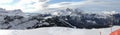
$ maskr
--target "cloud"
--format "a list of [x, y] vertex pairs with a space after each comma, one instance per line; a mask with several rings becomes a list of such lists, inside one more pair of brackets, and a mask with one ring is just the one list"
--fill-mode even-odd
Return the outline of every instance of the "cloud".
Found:
[[[69, 7], [75, 7], [73, 8], [77, 7], [75, 8], [80, 8], [87, 11], [105, 11], [103, 10], [107, 11], [105, 10], [110, 11], [120, 11], [120, 10], [117, 9], [120, 9], [120, 0], [83, 0], [85, 1], [75, 2], [63, 2], [49, 5], [48, 9], [49, 8], [56, 8]], [[66, 3], [67, 3], [67, 4], [66, 5]]]
[[9, 3], [13, 1], [14, 0], [0, 0], [0, 4], [7, 3]]
[[102, 11], [115, 11], [119, 12], [120, 10], [117, 9], [120, 9], [120, 3], [119, 5], [120, 1], [120, 0], [103, 0], [105, 1], [99, 0], [91, 0], [93, 1], [87, 0], [89, 2], [86, 4], [84, 4], [84, 6], [79, 7], [82, 8], [87, 11], [92, 11], [90, 12], [95, 11], [95, 12], [99, 11], [97, 12]]
[[[47, 6], [47, 2], [50, 0], [20, 0], [20, 1], [15, 3], [13, 1], [15, 0], [0, 0], [0, 7], [3, 8], [4, 8], [8, 10], [20, 9], [24, 11], [25, 12], [32, 12], [40, 10], [46, 7]], [[14, 3], [15, 4], [8, 4], [10, 3]], [[7, 4], [2, 4], [4, 3], [9, 3]], [[5, 2], [2, 2], [3, 1]]]
[[72, 6], [81, 5], [85, 4], [85, 2], [60, 2], [62, 3], [57, 3], [49, 5], [48, 8], [57, 8], [64, 7], [68, 7]]
[[[46, 9], [49, 8], [56, 8], [69, 7], [73, 7], [74, 8], [75, 7], [80, 8], [87, 11], [96, 11], [107, 10], [111, 10], [120, 11], [119, 8], [120, 10], [120, 0], [86, 0], [74, 2], [66, 2], [64, 1], [66, 0], [62, 0], [65, 2], [60, 2], [56, 3], [49, 4], [50, 1], [51, 3], [51, 0], [19, 0], [19, 2], [12, 2], [16, 0], [0, 0], [0, 7], [3, 8], [10, 10], [17, 9], [21, 9], [25, 12], [33, 12]], [[10, 4], [10, 3], [14, 3], [15, 4]]]
[[36, 11], [41, 10], [44, 8], [46, 8], [44, 7], [48, 5], [46, 5], [49, 0], [43, 0], [45, 1], [41, 0], [43, 1], [39, 0], [22, 0], [15, 5], [22, 8], [21, 9], [25, 11], [26, 12], [32, 12]]

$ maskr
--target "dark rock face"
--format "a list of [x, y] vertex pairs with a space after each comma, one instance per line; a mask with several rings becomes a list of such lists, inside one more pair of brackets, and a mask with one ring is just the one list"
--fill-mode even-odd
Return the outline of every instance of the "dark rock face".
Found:
[[114, 14], [112, 15], [113, 17], [113, 25], [120, 25], [120, 14]]
[[[50, 19], [46, 21], [48, 21], [54, 23], [58, 26], [61, 26], [75, 28], [73, 27], [80, 28], [88, 28], [86, 29], [95, 28], [103, 28], [110, 27], [112, 24], [111, 25], [112, 21], [110, 18], [111, 17], [103, 18], [98, 18], [94, 16], [88, 15], [84, 15], [86, 16], [82, 15], [72, 16], [73, 15], [68, 15], [66, 16], [61, 16], [55, 17], [50, 20]], [[90, 17], [87, 16], [92, 16]]]

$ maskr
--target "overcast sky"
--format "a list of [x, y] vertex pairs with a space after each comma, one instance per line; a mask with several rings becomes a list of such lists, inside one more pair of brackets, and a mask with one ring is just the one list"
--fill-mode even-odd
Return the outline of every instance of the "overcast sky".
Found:
[[32, 12], [45, 9], [46, 8], [55, 8], [68, 7], [75, 7], [80, 8], [86, 11], [104, 11], [102, 10], [109, 11], [120, 11], [120, 0], [0, 0], [0, 8], [4, 8], [8, 10], [20, 9], [24, 11], [25, 12]]

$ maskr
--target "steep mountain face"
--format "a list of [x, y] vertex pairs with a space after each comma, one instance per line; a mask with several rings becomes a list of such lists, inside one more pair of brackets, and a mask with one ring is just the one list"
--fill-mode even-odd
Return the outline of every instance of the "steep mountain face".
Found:
[[[79, 28], [88, 28], [86, 29], [95, 28], [100, 28], [111, 27], [113, 25], [110, 23], [113, 23], [111, 17], [103, 16], [107, 18], [99, 18], [95, 16], [98, 14], [83, 14], [81, 15], [73, 15], [59, 16], [55, 17], [50, 20], [51, 19], [47, 20], [47, 21], [58, 24], [57, 26], [61, 26], [66, 25], [66, 27]], [[99, 16], [100, 16], [100, 15], [99, 14]], [[61, 24], [63, 25], [60, 25]]]
[[16, 13], [14, 14], [19, 13], [23, 13], [22, 10], [18, 9], [14, 10], [8, 10], [1, 8], [0, 9], [0, 13]]
[[115, 14], [111, 15], [113, 16], [113, 24], [116, 25], [120, 25], [120, 14]]
[[23, 13], [22, 10], [18, 9], [14, 10], [9, 10], [8, 13]]
[[6, 10], [2, 8], [0, 8], [0, 12], [2, 13], [6, 13]]
[[19, 16], [20, 15], [13, 16], [9, 16], [5, 15], [3, 16], [4, 15], [0, 16], [1, 17], [0, 20], [0, 29], [30, 29], [37, 28], [42, 26], [43, 27], [49, 26], [50, 23], [46, 22], [45, 22], [44, 18], [48, 15], [39, 15], [27, 17]]
[[[120, 16], [119, 18], [120, 14], [119, 13], [110, 15], [102, 14], [97, 14], [93, 13], [95, 14], [83, 13], [85, 12], [79, 9], [72, 9], [68, 8], [63, 10], [59, 10], [55, 11], [57, 12], [57, 15], [54, 15], [52, 14], [53, 12], [49, 14], [30, 14], [25, 16], [21, 14], [22, 15], [15, 15], [17, 14], [11, 15], [0, 15], [0, 29], [32, 29], [44, 27], [56, 27], [56, 26], [60, 27], [64, 27], [77, 28], [84, 28], [88, 29], [95, 28], [104, 28], [118, 25], [119, 27], [120, 23]], [[21, 10], [17, 10], [12, 11], [14, 12], [18, 12], [19, 14], [19, 11], [21, 12]]]

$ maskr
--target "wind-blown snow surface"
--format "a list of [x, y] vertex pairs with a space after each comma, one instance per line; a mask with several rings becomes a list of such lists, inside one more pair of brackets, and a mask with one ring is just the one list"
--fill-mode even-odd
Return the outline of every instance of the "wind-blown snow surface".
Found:
[[[58, 27], [52, 27], [46, 28], [48, 27], [44, 28], [41, 28], [28, 30], [0, 30], [0, 35], [100, 35], [100, 31], [101, 33], [101, 35], [109, 35], [111, 32], [111, 28], [107, 28], [99, 29], [76, 29], [72, 28]], [[113, 28], [112, 26], [112, 31], [114, 31], [120, 28], [120, 26], [114, 26]]]

